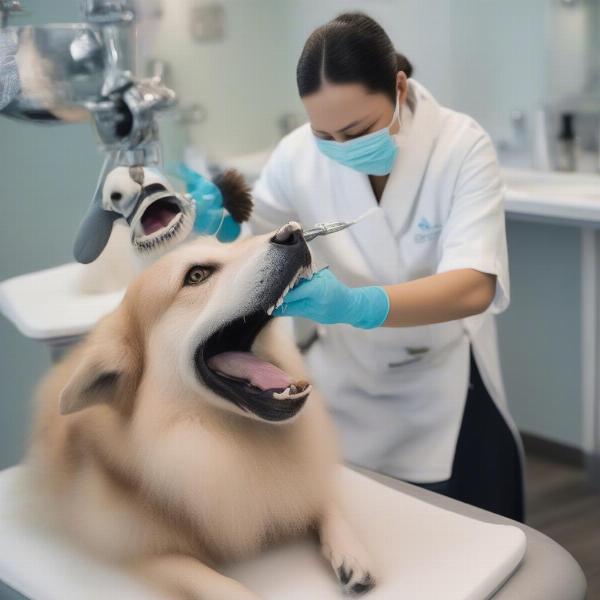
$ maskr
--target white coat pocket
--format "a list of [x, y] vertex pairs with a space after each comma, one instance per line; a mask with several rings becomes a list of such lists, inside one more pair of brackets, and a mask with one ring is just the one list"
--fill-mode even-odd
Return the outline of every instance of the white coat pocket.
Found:
[[373, 330], [362, 330], [346, 327], [329, 332], [336, 340], [336, 347], [345, 347], [353, 362], [362, 367], [361, 371], [375, 374], [386, 375], [402, 370], [409, 365], [428, 364], [446, 349], [459, 341], [465, 334], [460, 320], [452, 322], [414, 327], [380, 328]]

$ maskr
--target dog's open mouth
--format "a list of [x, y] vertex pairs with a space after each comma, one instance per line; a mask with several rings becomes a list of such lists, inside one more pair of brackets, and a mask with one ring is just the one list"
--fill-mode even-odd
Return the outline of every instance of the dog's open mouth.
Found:
[[191, 202], [184, 197], [169, 192], [161, 184], [153, 184], [144, 189], [144, 198], [140, 203], [130, 224], [131, 228], [131, 240], [134, 247], [141, 252], [150, 252], [171, 243], [175, 243], [186, 237], [191, 230], [193, 224], [194, 212]]
[[[197, 349], [195, 356], [195, 363], [198, 374], [207, 386], [221, 396], [233, 402], [240, 408], [268, 421], [283, 421], [291, 418], [299, 412], [313, 389], [308, 382], [295, 380], [270, 359], [260, 356], [260, 351], [252, 346], [258, 335], [271, 319], [272, 308], [267, 311], [261, 309], [251, 314], [234, 320], [219, 330]], [[281, 298], [305, 272], [304, 268], [294, 279], [293, 283], [283, 291]], [[280, 303], [281, 297], [276, 303]]]

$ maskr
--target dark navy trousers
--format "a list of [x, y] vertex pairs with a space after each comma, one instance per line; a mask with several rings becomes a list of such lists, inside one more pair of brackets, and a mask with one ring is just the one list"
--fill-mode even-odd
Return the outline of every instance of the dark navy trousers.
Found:
[[522, 466], [517, 443], [512, 432], [487, 391], [471, 352], [470, 367], [470, 382], [454, 458], [451, 477], [445, 481], [430, 483], [411, 482], [421, 487], [524, 523], [524, 496]]

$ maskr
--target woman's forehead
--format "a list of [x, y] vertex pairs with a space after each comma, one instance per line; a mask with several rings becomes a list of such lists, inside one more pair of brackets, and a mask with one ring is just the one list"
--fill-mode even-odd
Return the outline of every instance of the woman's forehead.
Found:
[[371, 93], [363, 85], [354, 83], [344, 84], [335, 84], [325, 83], [318, 91], [302, 98], [310, 120], [313, 130], [331, 133], [340, 131], [353, 123], [363, 122], [368, 119], [378, 118], [391, 104], [389, 99], [384, 93]]

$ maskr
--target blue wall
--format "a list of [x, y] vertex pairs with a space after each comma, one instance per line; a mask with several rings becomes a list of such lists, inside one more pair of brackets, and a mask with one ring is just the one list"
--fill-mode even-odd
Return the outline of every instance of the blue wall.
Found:
[[[16, 275], [71, 261], [71, 246], [76, 228], [90, 200], [99, 171], [101, 160], [91, 128], [85, 125], [43, 126], [19, 123], [0, 117], [0, 280]], [[22, 454], [28, 428], [32, 388], [50, 362], [47, 350], [37, 343], [26, 339], [4, 318], [0, 318], [0, 468], [15, 463]], [[31, 14], [26, 17], [27, 23], [77, 20], [77, 0], [27, 1], [26, 5]], [[24, 17], [17, 22], [26, 22]]]
[[507, 230], [510, 260], [512, 299], [508, 311], [499, 317], [498, 324], [502, 365], [510, 408], [518, 426], [522, 430], [578, 447], [582, 446], [581, 332], [581, 236], [579, 228], [528, 223], [509, 220]]
[[[394, 40], [415, 61], [419, 76], [446, 102], [475, 114], [499, 139], [510, 137], [510, 108], [533, 109], [544, 92], [542, 69], [548, 69], [544, 21], [550, 2], [541, 0], [524, 3], [513, 0], [499, 8], [493, 3], [456, 2], [458, 8], [448, 0], [431, 0], [432, 6], [413, 0], [408, 3], [373, 0], [369, 2], [297, 0], [284, 6], [276, 0], [264, 0], [270, 18], [261, 13], [261, 32], [280, 23], [289, 35], [289, 47], [273, 52], [274, 37], [264, 34], [266, 55], [273, 70], [270, 80], [260, 80], [263, 89], [249, 89], [248, 79], [239, 79], [237, 96], [228, 87], [224, 93], [239, 100], [225, 106], [234, 113], [243, 105], [234, 130], [218, 149], [229, 152], [261, 148], [276, 135], [276, 120], [284, 111], [299, 109], [292, 75], [298, 51], [309, 29], [344, 8], [368, 10], [388, 25]], [[512, 411], [520, 428], [580, 446], [581, 438], [579, 312], [580, 308], [579, 233], [574, 229], [512, 222], [508, 226], [513, 296], [512, 307], [498, 320], [505, 380]], [[0, 119], [0, 279], [67, 262], [76, 228], [93, 192], [101, 161], [90, 126], [41, 127]], [[4, 318], [0, 320], [0, 468], [18, 460], [23, 450], [32, 387], [49, 363], [46, 349], [22, 337]], [[252, 69], [264, 67], [260, 46], [250, 48], [252, 61], [238, 55], [249, 50], [238, 47], [239, 19], [231, 19], [231, 29], [220, 47], [226, 68], [246, 70], [252, 79]], [[77, 21], [78, 0], [24, 0], [31, 14], [20, 22]], [[219, 106], [200, 69], [192, 76], [185, 103], [196, 101]], [[191, 132], [196, 142], [216, 144], [211, 122], [222, 131], [223, 111], [214, 109], [207, 122]], [[176, 49], [192, 59], [213, 57], [204, 45]], [[480, 22], [497, 23], [490, 45], [480, 57], [476, 52], [488, 40]], [[233, 14], [241, 0], [227, 0], [227, 9]], [[504, 51], [524, 57], [519, 63], [506, 59]], [[500, 89], [495, 87], [500, 72], [508, 84]], [[256, 102], [263, 94], [269, 100], [262, 111]], [[175, 73], [175, 80], [187, 82], [186, 73]], [[177, 36], [177, 43], [183, 46], [187, 36]], [[424, 27], [435, 35], [422, 36]], [[257, 116], [248, 126], [248, 114]], [[489, 60], [498, 61], [490, 71]], [[257, 128], [267, 133], [258, 137]]]
[[[90, 126], [73, 126], [43, 127], [0, 119], [0, 236], [2, 248], [0, 255], [0, 280], [16, 275], [41, 269], [70, 261], [73, 238], [78, 224], [91, 198], [101, 163]], [[32, 387], [48, 364], [48, 352], [40, 344], [24, 338], [2, 317], [0, 323], [0, 467], [14, 463], [21, 454], [28, 418]]]

